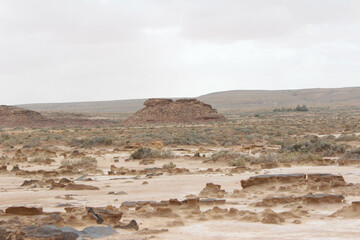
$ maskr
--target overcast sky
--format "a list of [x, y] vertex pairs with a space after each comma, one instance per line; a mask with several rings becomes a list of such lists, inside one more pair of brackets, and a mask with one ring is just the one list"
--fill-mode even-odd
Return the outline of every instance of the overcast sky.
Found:
[[303, 88], [360, 86], [360, 0], [176, 0], [124, 0], [0, 0], [0, 104], [8, 104], [105, 100], [159, 97], [193, 97], [212, 92], [239, 89], [292, 89]]

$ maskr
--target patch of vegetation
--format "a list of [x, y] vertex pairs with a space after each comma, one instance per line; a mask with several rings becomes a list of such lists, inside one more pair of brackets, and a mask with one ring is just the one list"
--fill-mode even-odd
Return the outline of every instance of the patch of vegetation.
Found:
[[285, 107], [280, 108], [276, 108], [272, 111], [275, 112], [305, 112], [309, 111], [309, 110], [305, 104], [301, 106], [300, 105], [296, 105], [298, 106], [294, 108], [289, 107], [291, 108], [283, 108]]
[[107, 137], [102, 137], [94, 136], [96, 137], [81, 139], [73, 139], [70, 141], [70, 145], [73, 147], [89, 148], [99, 146], [109, 146], [113, 144], [113, 140]]
[[219, 161], [223, 161], [229, 163], [230, 166], [235, 166], [240, 167], [245, 166], [246, 163], [254, 160], [254, 157], [251, 156], [246, 154], [228, 151], [229, 150], [222, 150], [220, 151], [215, 153], [210, 156], [210, 161], [215, 161], [213, 162]]
[[348, 151], [347, 150], [343, 156], [343, 158], [351, 160], [359, 160], [360, 158], [360, 148], [358, 148]]
[[278, 161], [282, 163], [297, 163], [301, 164], [302, 163], [317, 162], [322, 160], [323, 159], [320, 155], [308, 153], [296, 152], [286, 152], [284, 153], [278, 154]]
[[338, 144], [333, 141], [329, 140], [325, 138], [320, 138], [316, 136], [309, 136], [302, 140], [295, 142], [294, 143], [290, 141], [284, 142], [281, 148], [282, 152], [296, 152], [305, 153], [320, 154], [327, 157], [331, 156], [335, 156], [344, 153], [347, 147], [346, 145], [342, 144]]
[[80, 160], [76, 160], [74, 161], [66, 159], [62, 160], [61, 162], [61, 166], [65, 166], [76, 165], [87, 165], [96, 166], [97, 164], [97, 160], [93, 157], [88, 156], [84, 157]]
[[229, 161], [237, 158], [241, 156], [240, 153], [237, 153], [226, 150], [221, 150], [221, 151], [214, 153], [210, 156], [210, 160], [214, 161], [218, 161], [220, 160], [224, 161]]
[[140, 148], [136, 150], [131, 154], [131, 158], [134, 159], [154, 158], [171, 158], [175, 156], [169, 151], [161, 151], [149, 148], [141, 147]]
[[359, 141], [360, 139], [360, 137], [355, 134], [342, 134], [335, 140], [338, 141], [346, 142], [353, 141]]
[[55, 162], [55, 160], [50, 158], [36, 157], [34, 158], [29, 161], [30, 163], [45, 164], [50, 164], [54, 162]]
[[240, 157], [231, 161], [230, 162], [230, 166], [241, 167], [245, 167], [246, 163], [245, 159]]

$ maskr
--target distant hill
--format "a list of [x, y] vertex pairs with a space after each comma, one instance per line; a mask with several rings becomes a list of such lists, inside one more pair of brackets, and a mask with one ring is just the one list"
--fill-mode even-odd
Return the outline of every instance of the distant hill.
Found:
[[218, 109], [235, 109], [269, 107], [295, 106], [298, 104], [305, 104], [309, 106], [356, 106], [356, 105], [360, 106], [360, 87], [351, 87], [345, 88], [321, 89], [322, 88], [312, 89], [286, 90], [236, 90], [212, 93], [198, 97], [200, 101], [207, 103]]
[[[340, 106], [360, 106], [360, 87], [347, 87], [349, 88], [315, 89], [281, 90], [236, 90], [211, 93], [197, 97], [198, 100], [211, 105], [219, 111], [233, 109], [245, 109], [295, 106], [298, 104], [305, 104], [311, 107]], [[133, 113], [143, 108], [146, 99], [135, 99], [133, 100], [121, 100], [109, 101], [87, 102], [61, 103], [31, 104], [19, 105], [20, 107], [36, 111], [53, 111], [76, 112], [111, 113]]]
[[74, 112], [78, 112], [101, 113], [132, 113], [144, 107], [143, 104], [147, 99], [134, 99], [132, 100], [123, 100], [105, 101], [83, 102], [58, 103], [47, 103], [31, 104], [17, 105], [20, 107], [31, 110], [36, 111], [55, 111]]
[[107, 125], [111, 125], [119, 123], [119, 122], [102, 119], [89, 119], [87, 116], [78, 114], [78, 115], [73, 114], [69, 113], [54, 113], [53, 118], [45, 116], [35, 111], [13, 106], [0, 105], [0, 127], [30, 127], [44, 127], [67, 126], [88, 126]]
[[54, 125], [55, 121], [47, 118], [41, 115], [40, 113], [33, 111], [17, 107], [2, 105], [0, 105], [0, 127], [37, 127], [45, 125]]

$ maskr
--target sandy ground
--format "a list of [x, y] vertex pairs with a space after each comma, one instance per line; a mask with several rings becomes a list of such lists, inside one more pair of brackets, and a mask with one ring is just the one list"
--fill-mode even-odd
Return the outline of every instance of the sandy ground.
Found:
[[[139, 165], [137, 161], [125, 161], [129, 156], [129, 152], [107, 153], [96, 157], [98, 161], [98, 168], [106, 173], [112, 164], [118, 167], [122, 166], [131, 169], [143, 169], [153, 167], [160, 167], [165, 163], [172, 162], [176, 163], [177, 167], [189, 169], [193, 174], [165, 174], [150, 178], [143, 176], [124, 176], [101, 174], [88, 174], [94, 181], [84, 183], [101, 188], [96, 191], [86, 190], [82, 191], [52, 190], [45, 188], [33, 188], [19, 187], [24, 181], [40, 177], [15, 176], [11, 174], [0, 174], [0, 210], [12, 206], [32, 206], [43, 207], [44, 211], [64, 211], [63, 203], [78, 207], [90, 206], [95, 207], [104, 207], [108, 205], [120, 206], [124, 201], [159, 201], [172, 199], [185, 200], [189, 194], [198, 195], [207, 183], [219, 184], [229, 194], [236, 190], [242, 190], [240, 181], [259, 174], [319, 173], [329, 173], [343, 176], [347, 183], [360, 183], [360, 168], [355, 166], [295, 166], [287, 168], [277, 168], [246, 172], [238, 174], [216, 173], [203, 173], [199, 174], [195, 172], [209, 168], [232, 169], [222, 163], [203, 163], [201, 159], [185, 158], [185, 154], [193, 154], [197, 149], [190, 149], [186, 152], [178, 152], [179, 157], [174, 159], [157, 160], [151, 165]], [[127, 230], [117, 230], [117, 233], [105, 239], [176, 239], [317, 239], [360, 239], [360, 218], [329, 218], [328, 216], [353, 201], [360, 201], [359, 196], [349, 194], [345, 197], [346, 203], [340, 204], [329, 204], [306, 207], [313, 217], [301, 218], [301, 224], [293, 224], [291, 220], [280, 224], [264, 224], [260, 222], [249, 222], [223, 218], [200, 221], [195, 218], [187, 218], [186, 215], [181, 216], [183, 226], [166, 227], [173, 219], [167, 218], [139, 218], [125, 213], [122, 220], [127, 222], [134, 218], [139, 224], [140, 229], [167, 229], [167, 232], [141, 235]], [[267, 190], [260, 190], [254, 194], [243, 197], [225, 197], [227, 203], [218, 207], [228, 209], [232, 207], [241, 210], [247, 210], [260, 213], [266, 208], [252, 206], [262, 198], [278, 194]], [[59, 166], [62, 158], [58, 157], [57, 162], [50, 167], [38, 166], [29, 166], [29, 164], [20, 164], [20, 168], [30, 170], [42, 168], [55, 169]], [[278, 206], [271, 209], [277, 213], [286, 210], [288, 206]], [[108, 195], [111, 191], [115, 192], [124, 191], [126, 195]], [[66, 200], [59, 198], [70, 194], [74, 200]], [[206, 211], [214, 206], [201, 206], [200, 211]], [[62, 176], [74, 180], [79, 176]], [[118, 157], [119, 162], [114, 163], [114, 157]], [[76, 180], [75, 183], [85, 184]], [[149, 184], [142, 184], [145, 180]]]

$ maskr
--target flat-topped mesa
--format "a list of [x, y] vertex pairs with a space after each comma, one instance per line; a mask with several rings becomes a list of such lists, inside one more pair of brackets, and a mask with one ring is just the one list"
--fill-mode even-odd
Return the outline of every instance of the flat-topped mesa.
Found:
[[148, 99], [144, 104], [146, 107], [140, 110], [123, 122], [125, 124], [129, 125], [159, 123], [185, 123], [208, 122], [214, 122], [227, 120], [220, 114], [214, 109], [210, 105], [203, 103], [196, 99], [180, 99], [175, 101], [171, 99], [155, 99]]

